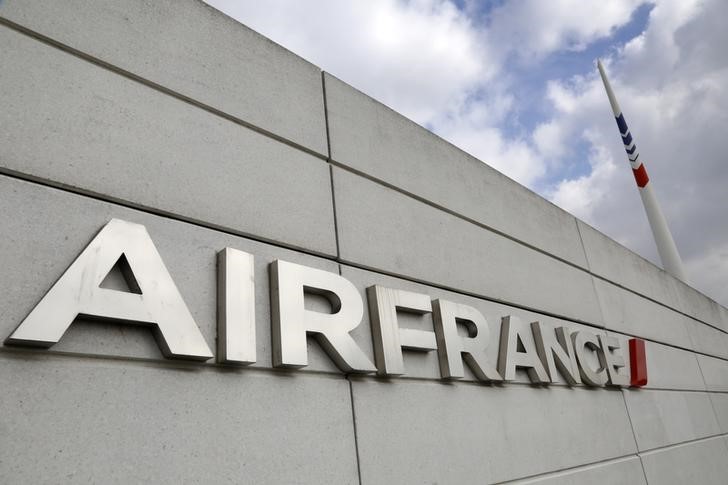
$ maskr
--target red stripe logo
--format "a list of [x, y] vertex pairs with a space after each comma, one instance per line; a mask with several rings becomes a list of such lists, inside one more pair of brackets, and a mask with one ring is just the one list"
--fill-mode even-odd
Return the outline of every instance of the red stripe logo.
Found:
[[649, 181], [649, 178], [643, 164], [641, 164], [637, 169], [633, 169], [633, 173], [638, 187], [642, 188], [646, 186]]
[[644, 340], [638, 339], [629, 339], [629, 346], [630, 361], [631, 373], [631, 380], [630, 385], [633, 387], [641, 387], [648, 384], [645, 345]]

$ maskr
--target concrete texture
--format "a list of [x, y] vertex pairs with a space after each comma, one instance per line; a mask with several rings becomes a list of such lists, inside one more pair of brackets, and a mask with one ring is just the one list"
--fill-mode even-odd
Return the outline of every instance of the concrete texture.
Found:
[[709, 298], [676, 279], [655, 265], [612, 240], [582, 221], [577, 221], [589, 265], [590, 271], [611, 281], [664, 304], [670, 307], [718, 328], [728, 330], [727, 312], [722, 307]]
[[646, 484], [640, 460], [636, 457], [630, 457], [578, 468], [531, 479], [519, 480], [507, 483], [514, 485], [526, 485], [530, 484], [547, 485], [578, 485], [596, 483], [603, 485], [635, 485]]
[[[0, 176], [0, 187], [4, 210], [0, 212], [0, 224], [6, 236], [0, 239], [0, 262], [4, 276], [0, 281], [0, 336], [4, 340], [25, 317], [101, 228], [113, 217], [145, 225], [165, 264], [209, 346], [214, 352], [216, 335], [216, 253], [228, 246], [255, 255], [256, 291], [256, 322], [258, 366], [271, 367], [270, 304], [267, 265], [274, 259], [282, 259], [333, 272], [339, 271], [334, 262], [257, 242], [107, 203], [29, 182]], [[139, 326], [77, 321], [51, 351], [162, 360], [162, 356], [150, 330]], [[315, 343], [310, 344], [311, 370], [333, 370], [337, 369]]]
[[614, 241], [582, 221], [578, 221], [578, 226], [591, 272], [613, 282], [674, 308], [676, 307], [677, 292], [674, 278], [653, 264]]
[[32, 353], [0, 352], [0, 387], [14, 391], [0, 393], [0, 466], [4, 483], [286, 483], [358, 483], [349, 387], [345, 379], [319, 376], [286, 376], [252, 371], [242, 374], [221, 371], [151, 366], [106, 360], [58, 358]]
[[727, 452], [723, 437], [717, 437], [642, 454], [642, 462], [649, 484], [671, 485], [698, 484], [705, 485], [725, 485], [728, 474], [728, 462], [726, 458]]
[[728, 394], [724, 393], [710, 393], [709, 396], [722, 433], [728, 433]]
[[692, 319], [686, 319], [686, 325], [693, 349], [699, 352], [726, 359], [728, 356], [728, 334], [703, 323]]
[[232, 231], [325, 254], [335, 254], [335, 240], [329, 169], [323, 161], [231, 122], [117, 75], [0, 25], [0, 63], [4, 66], [0, 84], [0, 121], [4, 128], [0, 134], [0, 166], [4, 169], [98, 194], [102, 197], [150, 208]]
[[599, 325], [601, 318], [590, 275], [534, 250], [514, 243], [510, 240], [361, 177], [340, 169], [334, 169], [334, 182], [339, 240], [341, 258], [346, 262], [351, 262], [507, 302], [521, 305]]
[[574, 217], [534, 193], [399, 114], [332, 76], [325, 74], [326, 92], [331, 151], [333, 160], [485, 225], [582, 267], [587, 267]]
[[703, 355], [697, 355], [697, 359], [706, 385], [707, 390], [714, 391], [728, 391], [728, 361]]
[[643, 451], [716, 435], [721, 433], [708, 393], [676, 391], [623, 390], [630, 418], [639, 450]]
[[674, 280], [677, 290], [679, 308], [684, 312], [697, 318], [724, 331], [728, 332], [728, 310], [688, 285], [678, 280]]
[[[111, 217], [145, 225], [211, 350], [216, 348], [216, 253], [228, 246], [254, 255], [257, 363], [247, 368], [166, 360], [147, 328], [79, 319], [51, 349], [0, 347], [0, 482], [17, 483], [489, 483], [524, 479], [528, 483], [645, 483], [642, 462], [650, 483], [724, 483], [728, 472], [728, 311], [607, 237], [418, 126], [330, 76], [325, 75], [330, 137], [325, 136], [323, 83], [319, 69], [195, 0], [69, 1], [58, 5], [34, 0], [0, 1], [0, 124], [0, 267], [0, 341], [5, 339]], [[436, 354], [405, 351], [404, 378], [344, 377], [317, 343], [308, 339], [308, 366], [301, 370], [271, 370], [271, 320], [268, 266], [275, 258], [343, 274], [363, 294], [373, 283], [475, 306], [490, 321], [490, 363], [495, 363], [501, 316], [605, 332], [625, 342], [631, 335], [646, 338], [648, 384], [644, 390], [618, 390], [531, 386], [520, 371], [514, 383], [492, 386], [475, 383], [466, 365], [464, 382], [442, 382]], [[373, 351], [369, 315], [352, 335], [371, 359]], [[399, 314], [402, 327], [432, 329], [432, 317]], [[305, 295], [306, 308], [327, 312], [332, 306], [321, 296]], [[332, 188], [326, 143], [332, 144], [334, 183]]]
[[706, 385], [695, 353], [651, 342], [646, 342], [646, 348], [648, 379], [647, 388], [674, 390], [706, 390]]
[[324, 155], [327, 151], [321, 72], [318, 68], [198, 0], [157, 0], [153, 2], [134, 0], [121, 3], [110, 0], [72, 0], [61, 3], [36, 0], [4, 0], [0, 6], [0, 17], [165, 88]]
[[489, 483], [519, 478], [627, 455], [635, 452], [635, 443], [620, 391], [551, 388], [542, 390], [518, 385], [496, 390], [473, 385], [407, 381], [382, 382], [370, 380], [355, 380], [353, 384], [353, 398], [357, 429], [362, 484], [395, 483]]
[[638, 295], [599, 278], [594, 278], [594, 287], [599, 300], [605, 327], [612, 330], [673, 345], [684, 346], [690, 342], [685, 321], [690, 318], [669, 308], [646, 299]]

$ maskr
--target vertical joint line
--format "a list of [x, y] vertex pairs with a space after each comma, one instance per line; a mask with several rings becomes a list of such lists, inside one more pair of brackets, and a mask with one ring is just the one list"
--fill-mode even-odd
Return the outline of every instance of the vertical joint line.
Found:
[[645, 483], [649, 483], [643, 463], [641, 454], [634, 429], [634, 426], [630, 415], [628, 406], [626, 402], [626, 392], [628, 392], [621, 388], [619, 392], [620, 392], [623, 398], [623, 402], [625, 407], [625, 411], [627, 415], [635, 444], [637, 457], [638, 457], [645, 481]]
[[591, 281], [592, 288], [597, 304], [598, 309], [599, 311], [600, 323], [606, 327], [605, 315], [602, 302], [596, 287], [595, 276], [592, 272], [590, 262], [579, 225], [578, 220], [574, 217], [574, 221], [579, 239], [583, 254], [585, 259], [587, 272]]
[[360, 457], [358, 443], [358, 437], [356, 419], [353, 390], [353, 385], [351, 379], [346, 375], [347, 382], [348, 380], [350, 394], [351, 412], [353, 426], [353, 430], [355, 446], [355, 451], [357, 468], [357, 472], [359, 483], [361, 485], [362, 483], [360, 464]]
[[327, 162], [329, 166], [330, 178], [331, 194], [334, 226], [336, 250], [336, 260], [340, 261], [340, 249], [336, 205], [336, 199], [334, 185], [333, 166], [331, 163], [331, 145], [329, 125], [328, 114], [327, 98], [325, 80], [325, 75], [324, 71], [321, 71], [321, 77], [324, 113], [327, 148]]
[[584, 241], [583, 236], [580, 229], [578, 219], [574, 216], [574, 221], [582, 250], [585, 260], [587, 268], [587, 272], [592, 274], [591, 266]]

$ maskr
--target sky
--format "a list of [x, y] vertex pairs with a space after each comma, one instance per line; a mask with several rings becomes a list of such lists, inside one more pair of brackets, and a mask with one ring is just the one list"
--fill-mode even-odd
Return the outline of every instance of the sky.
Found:
[[721, 0], [346, 0], [208, 0], [206, 2], [420, 124], [600, 230], [638, 254], [660, 265], [656, 248], [610, 107], [594, 63], [598, 57], [603, 61], [684, 262], [689, 284], [728, 307], [728, 30], [728, 2]]

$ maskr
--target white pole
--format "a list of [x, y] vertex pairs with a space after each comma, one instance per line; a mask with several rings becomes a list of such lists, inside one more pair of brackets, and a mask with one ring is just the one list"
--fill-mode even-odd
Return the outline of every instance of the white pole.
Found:
[[663, 267], [666, 271], [682, 281], [687, 282], [681, 259], [651, 185], [644, 165], [639, 159], [639, 154], [616, 98], [607, 77], [602, 62], [598, 60], [597, 65], [614, 114], [643, 203]]

